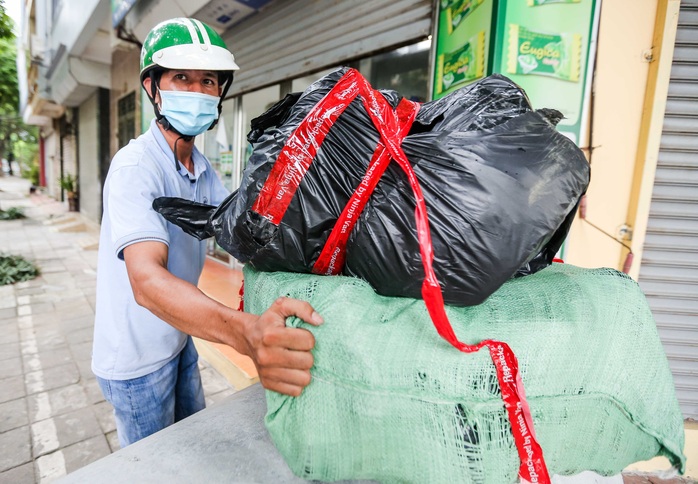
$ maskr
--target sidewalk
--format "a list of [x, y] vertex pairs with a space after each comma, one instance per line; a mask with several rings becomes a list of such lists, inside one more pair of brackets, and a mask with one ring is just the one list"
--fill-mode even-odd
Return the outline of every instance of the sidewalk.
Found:
[[[29, 195], [29, 182], [15, 177], [0, 177], [0, 208], [23, 206], [27, 219], [0, 222], [0, 255], [20, 255], [33, 262], [41, 269], [41, 275], [34, 280], [0, 287], [0, 448], [0, 483], [28, 484], [49, 482], [110, 454], [119, 449], [111, 407], [103, 398], [90, 367], [94, 311], [97, 252], [94, 248], [95, 233], [67, 212], [67, 205], [40, 194]], [[231, 395], [235, 390], [222, 375], [202, 359], [200, 363], [206, 400], [209, 405]]]

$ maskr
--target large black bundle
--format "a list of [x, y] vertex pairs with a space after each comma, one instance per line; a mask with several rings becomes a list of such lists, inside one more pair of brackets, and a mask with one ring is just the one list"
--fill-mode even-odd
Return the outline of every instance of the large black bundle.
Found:
[[[581, 150], [553, 127], [560, 114], [552, 110], [533, 111], [524, 92], [506, 77], [494, 75], [421, 106], [401, 146], [420, 184], [427, 210], [434, 257], [434, 269], [446, 303], [463, 306], [479, 304], [511, 277], [531, 273], [549, 265], [567, 234], [578, 202], [589, 182], [589, 166]], [[248, 139], [255, 146], [239, 189], [217, 208], [174, 199], [157, 199], [153, 206], [170, 221], [199, 238], [214, 236], [220, 246], [241, 261], [263, 271], [312, 272], [337, 219], [364, 178], [376, 148], [386, 144], [364, 104], [365, 92], [351, 101], [331, 127], [312, 140], [319, 130], [296, 131], [311, 111], [339, 83], [357, 72], [342, 68], [313, 83], [303, 94], [290, 95], [254, 121]], [[420, 298], [424, 272], [415, 218], [415, 195], [405, 171], [394, 161], [388, 165], [360, 215], [349, 213], [355, 224], [348, 237], [342, 274], [364, 278], [382, 295]], [[258, 198], [271, 174], [286, 187], [297, 185], [279, 221], [260, 209]], [[290, 168], [272, 174], [272, 169], [289, 139], [291, 145], [310, 151], [307, 169], [299, 169], [300, 162], [291, 160]], [[379, 91], [392, 109], [408, 105], [396, 91]]]

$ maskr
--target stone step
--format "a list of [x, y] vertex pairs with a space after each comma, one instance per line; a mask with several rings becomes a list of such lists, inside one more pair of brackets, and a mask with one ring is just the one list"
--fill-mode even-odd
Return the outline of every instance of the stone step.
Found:
[[82, 220], [76, 219], [75, 221], [61, 224], [51, 227], [51, 230], [57, 232], [83, 232], [87, 231], [87, 226]]
[[216, 370], [237, 390], [241, 390], [250, 386], [260, 380], [251, 359], [236, 352], [231, 348], [224, 345], [210, 342], [197, 338], [193, 338], [195, 346], [201, 358], [209, 364]]
[[51, 216], [42, 223], [45, 225], [53, 226], [66, 224], [70, 223], [74, 223], [79, 220], [80, 216], [75, 213], [68, 213], [55, 216]]
[[97, 250], [99, 247], [99, 237], [95, 235], [84, 237], [78, 240], [78, 245], [84, 250]]

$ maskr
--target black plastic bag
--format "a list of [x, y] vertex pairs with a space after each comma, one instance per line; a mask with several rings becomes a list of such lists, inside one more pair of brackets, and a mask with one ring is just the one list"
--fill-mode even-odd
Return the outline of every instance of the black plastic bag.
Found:
[[[433, 266], [446, 303], [463, 306], [479, 304], [511, 277], [531, 273], [549, 265], [569, 230], [577, 205], [589, 182], [589, 166], [581, 150], [553, 127], [560, 114], [553, 110], [533, 111], [524, 92], [506, 77], [495, 74], [438, 100], [422, 104], [401, 146], [420, 184], [426, 204], [434, 257]], [[219, 245], [242, 262], [264, 271], [312, 272], [335, 223], [364, 177], [381, 137], [360, 96], [351, 101], [329, 129], [298, 184], [280, 221], [271, 220], [253, 208], [285, 144], [310, 112], [351, 71], [345, 68], [336, 71], [315, 82], [301, 95], [290, 95], [254, 121], [248, 138], [254, 148], [239, 189], [216, 209], [175, 199], [158, 198], [153, 205], [164, 216], [198, 238], [214, 236]], [[415, 219], [415, 194], [402, 167], [391, 161], [357, 219], [348, 239], [341, 273], [366, 279], [380, 295], [420, 298], [424, 272]], [[394, 110], [403, 99], [395, 91], [379, 91]]]

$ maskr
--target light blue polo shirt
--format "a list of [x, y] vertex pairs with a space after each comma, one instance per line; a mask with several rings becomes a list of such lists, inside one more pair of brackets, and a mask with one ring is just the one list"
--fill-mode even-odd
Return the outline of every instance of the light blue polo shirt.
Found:
[[98, 257], [96, 307], [92, 362], [92, 371], [103, 379], [125, 380], [143, 376], [161, 368], [179, 353], [186, 343], [187, 336], [136, 303], [128, 277], [122, 252], [125, 247], [141, 241], [158, 241], [168, 245], [168, 270], [174, 275], [196, 285], [203, 268], [205, 253], [205, 241], [199, 241], [183, 232], [180, 228], [168, 222], [152, 208], [153, 199], [161, 196], [182, 198], [206, 204], [219, 205], [228, 194], [206, 158], [195, 147], [193, 153], [195, 172], [192, 176], [183, 166], [176, 170], [173, 153], [154, 120], [148, 131], [120, 150], [112, 160], [103, 191], [103, 213]]

